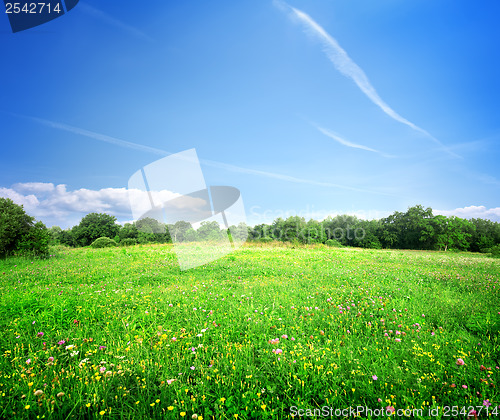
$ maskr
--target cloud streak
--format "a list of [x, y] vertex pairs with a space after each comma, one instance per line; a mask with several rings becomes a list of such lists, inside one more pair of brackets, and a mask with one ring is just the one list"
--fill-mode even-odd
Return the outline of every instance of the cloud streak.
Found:
[[344, 139], [337, 134], [321, 127], [317, 126], [316, 127], [320, 132], [334, 140], [339, 143], [347, 147], [354, 148], [376, 153], [382, 156], [388, 158], [392, 158], [396, 156], [387, 154], [372, 148], [362, 145], [354, 143]]
[[[207, 166], [245, 174], [262, 176], [263, 177], [301, 184], [340, 189], [387, 196], [388, 195], [393, 196], [393, 194], [372, 190], [333, 183], [304, 179], [287, 175], [241, 167], [221, 162], [210, 160], [200, 159], [201, 163]], [[91, 138], [99, 141], [116, 145], [122, 147], [154, 154], [161, 156], [167, 156], [173, 153], [167, 151], [135, 143], [123, 140], [110, 136], [66, 124], [52, 121], [36, 117], [26, 116], [15, 114], [10, 114], [27, 119], [52, 128]]]
[[455, 157], [460, 157], [447, 148], [437, 139], [428, 132], [400, 115], [389, 106], [378, 94], [375, 89], [371, 84], [365, 72], [351, 59], [347, 53], [330, 34], [307, 14], [300, 10], [293, 7], [282, 1], [276, 1], [275, 3], [281, 10], [285, 10], [291, 13], [292, 17], [304, 27], [307, 33], [319, 40], [327, 57], [341, 74], [352, 80], [365, 95], [386, 114], [393, 119], [403, 124], [424, 135], [440, 146], [445, 152]]
[[79, 3], [79, 9], [93, 16], [110, 25], [129, 33], [130, 34], [135, 37], [149, 42], [154, 42], [154, 39], [149, 36], [138, 29], [121, 21], [98, 9], [93, 7], [86, 3]]

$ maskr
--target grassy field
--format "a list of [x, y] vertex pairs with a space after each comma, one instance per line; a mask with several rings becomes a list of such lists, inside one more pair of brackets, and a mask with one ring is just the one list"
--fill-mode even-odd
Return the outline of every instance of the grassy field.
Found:
[[475, 409], [479, 418], [500, 415], [500, 261], [475, 254], [312, 247], [271, 246], [248, 245], [235, 253], [203, 267], [181, 272], [171, 245], [134, 246], [125, 248], [56, 250], [48, 260], [13, 259], [0, 260], [0, 418], [169, 418], [228, 419], [289, 418], [310, 414], [317, 418], [326, 413], [334, 418], [353, 417], [348, 408], [358, 406], [373, 410], [373, 414], [360, 412], [361, 419], [385, 417], [386, 410], [417, 409], [412, 417], [431, 418], [458, 418]]

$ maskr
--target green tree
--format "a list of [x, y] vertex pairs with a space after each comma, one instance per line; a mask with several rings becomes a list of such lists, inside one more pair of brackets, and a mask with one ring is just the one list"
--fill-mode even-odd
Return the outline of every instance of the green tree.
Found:
[[33, 252], [36, 254], [47, 254], [50, 237], [49, 233], [45, 225], [41, 222], [35, 222], [34, 218], [26, 214], [22, 205], [18, 205], [9, 199], [0, 197], [0, 256], [4, 256], [8, 253], [14, 251], [24, 251]]
[[77, 245], [84, 246], [88, 246], [95, 240], [102, 237], [114, 238], [118, 233], [121, 227], [116, 222], [116, 217], [103, 213], [91, 213], [82, 218], [79, 224], [72, 229], [72, 234]]
[[215, 221], [207, 222], [209, 221], [203, 221], [198, 229], [196, 230], [197, 232], [198, 239], [202, 241], [217, 241], [221, 239], [221, 232], [220, 225]]
[[434, 217], [435, 233], [436, 231], [435, 237], [436, 247], [440, 250], [454, 249], [463, 250], [467, 250], [470, 246], [470, 240], [475, 229], [474, 225], [468, 221], [455, 216], [447, 217], [440, 215]]

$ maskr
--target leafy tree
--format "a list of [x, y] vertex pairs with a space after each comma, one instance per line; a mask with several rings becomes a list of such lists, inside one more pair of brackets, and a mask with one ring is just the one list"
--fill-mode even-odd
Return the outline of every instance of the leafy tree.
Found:
[[126, 239], [132, 239], [137, 240], [139, 232], [137, 228], [136, 224], [126, 223], [120, 229], [118, 234], [120, 238], [120, 242], [121, 242]]
[[188, 230], [192, 228], [191, 224], [187, 222], [183, 221], [178, 221], [173, 225], [169, 225], [168, 228], [173, 242], [182, 242], [186, 240], [185, 235]]
[[470, 239], [475, 228], [473, 224], [466, 220], [454, 216], [448, 217], [439, 215], [434, 218], [434, 225], [436, 226], [435, 233], [436, 246], [439, 250], [443, 249], [445, 251], [448, 249], [452, 249], [467, 250], [470, 245]]
[[197, 235], [199, 240], [206, 241], [217, 241], [221, 239], [221, 231], [220, 226], [217, 221], [206, 222], [208, 221], [203, 221], [200, 226], [197, 230]]
[[470, 250], [474, 252], [485, 252], [489, 249], [498, 244], [500, 244], [500, 223], [485, 219], [480, 219], [474, 218], [469, 220], [475, 227], [475, 229], [470, 240]]
[[61, 238], [63, 230], [58, 226], [52, 226], [49, 230], [50, 238], [50, 242], [52, 245], [56, 245], [61, 243]]
[[305, 230], [306, 224], [304, 217], [294, 216], [290, 216], [284, 222], [282, 231], [280, 233], [279, 239], [282, 241], [289, 241], [300, 240], [301, 237], [303, 237], [303, 231]]
[[22, 205], [18, 205], [9, 199], [0, 197], [0, 256], [4, 256], [8, 253], [16, 250], [33, 252], [36, 254], [47, 254], [50, 237], [49, 233], [45, 225], [41, 222], [34, 222], [34, 218], [26, 214]]
[[121, 227], [116, 222], [116, 217], [103, 213], [91, 213], [82, 218], [79, 224], [72, 229], [72, 234], [77, 245], [84, 246], [88, 246], [95, 240], [102, 237], [114, 238], [118, 233]]

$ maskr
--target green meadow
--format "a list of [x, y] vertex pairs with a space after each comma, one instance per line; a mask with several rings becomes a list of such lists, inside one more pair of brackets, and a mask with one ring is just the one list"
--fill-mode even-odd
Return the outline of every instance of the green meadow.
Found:
[[241, 419], [322, 418], [352, 418], [352, 408], [361, 407], [358, 418], [382, 418], [391, 413], [408, 418], [482, 418], [500, 416], [500, 261], [480, 254], [281, 245], [273, 244], [251, 244], [215, 262], [187, 271], [180, 271], [172, 245], [144, 245], [99, 249], [54, 249], [49, 259], [9, 258], [0, 261], [0, 418], [206, 419]]

